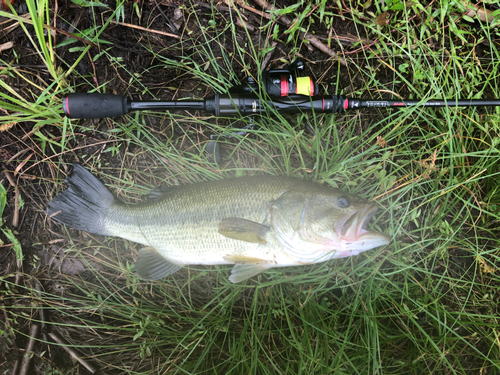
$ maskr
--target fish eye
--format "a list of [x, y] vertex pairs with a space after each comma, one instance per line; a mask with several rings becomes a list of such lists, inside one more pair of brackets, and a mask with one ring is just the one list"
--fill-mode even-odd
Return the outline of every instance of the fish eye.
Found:
[[350, 205], [350, 202], [348, 198], [343, 196], [337, 199], [337, 203], [338, 207], [343, 208], [344, 208]]

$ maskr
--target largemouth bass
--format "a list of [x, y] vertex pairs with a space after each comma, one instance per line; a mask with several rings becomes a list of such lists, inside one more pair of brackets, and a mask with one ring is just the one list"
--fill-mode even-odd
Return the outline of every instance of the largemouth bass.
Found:
[[141, 204], [127, 204], [117, 199], [95, 176], [78, 164], [74, 164], [72, 173], [66, 180], [68, 188], [48, 203], [47, 213], [50, 217], [68, 226], [95, 234], [119, 237], [145, 245], [139, 252], [135, 266], [135, 270], [139, 277], [146, 280], [160, 279], [175, 272], [185, 265], [201, 265], [234, 264], [229, 280], [234, 283], [243, 281], [269, 268], [305, 265], [355, 255], [390, 242], [389, 236], [381, 233], [368, 231], [367, 226], [377, 206], [351, 194], [297, 178], [266, 176], [243, 177], [168, 188], [155, 201]]

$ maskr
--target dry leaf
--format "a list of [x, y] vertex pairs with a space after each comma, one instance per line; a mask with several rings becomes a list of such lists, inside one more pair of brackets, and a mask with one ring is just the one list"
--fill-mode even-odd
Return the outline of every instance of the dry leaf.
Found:
[[11, 128], [17, 123], [15, 122], [9, 122], [11, 123], [7, 123], [0, 125], [0, 132], [7, 131]]
[[387, 144], [385, 140], [382, 136], [377, 136], [377, 144], [382, 148], [384, 148]]
[[490, 10], [480, 6], [473, 4], [470, 3], [466, 1], [463, 1], [463, 4], [468, 10], [464, 15], [474, 18], [476, 15], [481, 21], [490, 23], [492, 22], [494, 18], [494, 17], [490, 15], [494, 12]]
[[237, 18], [236, 21], [236, 25], [242, 28], [247, 30], [249, 33], [253, 33], [255, 30], [255, 28], [250, 24]]
[[52, 251], [48, 250], [44, 256], [44, 262], [50, 266], [51, 268], [56, 269], [60, 272], [67, 275], [73, 275], [78, 274], [86, 270], [85, 265], [80, 261], [72, 257], [68, 254], [64, 252], [63, 248], [57, 248], [56, 246], [52, 246]]
[[387, 25], [390, 21], [388, 17], [388, 13], [386, 12], [384, 12], [382, 13], [376, 17], [375, 22], [378, 25], [383, 26]]
[[479, 256], [477, 258], [479, 262], [480, 268], [482, 272], [483, 273], [490, 274], [495, 272], [496, 270], [496, 269], [487, 263], [484, 258], [483, 258]]
[[14, 176], [18, 176], [17, 175], [22, 168], [31, 158], [34, 154], [35, 153], [31, 153], [26, 159], [17, 166], [14, 172]]
[[13, 42], [6, 42], [8, 43], [0, 44], [0, 52], [4, 51], [5, 50], [9, 49], [13, 47]]
[[5, 10], [9, 10], [10, 8], [7, 2], [8, 1], [9, 1], [11, 5], [12, 4], [14, 3], [14, 0], [1, 0], [2, 5]]

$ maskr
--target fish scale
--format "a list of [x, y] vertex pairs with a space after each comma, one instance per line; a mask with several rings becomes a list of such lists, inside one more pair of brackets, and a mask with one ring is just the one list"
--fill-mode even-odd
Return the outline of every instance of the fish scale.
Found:
[[67, 179], [68, 188], [48, 203], [47, 214], [57, 221], [74, 228], [101, 235], [118, 236], [147, 246], [139, 251], [135, 267], [138, 276], [147, 280], [159, 279], [175, 272], [185, 265], [237, 264], [233, 267], [229, 281], [234, 282], [243, 281], [269, 268], [310, 264], [353, 255], [389, 243], [390, 239], [382, 233], [368, 231], [366, 226], [376, 209], [375, 205], [351, 194], [298, 178], [270, 176], [253, 176], [215, 181], [168, 188], [155, 200], [147, 203], [132, 205], [120, 201], [91, 173], [76, 163], [72, 173]]
[[[278, 177], [264, 177], [265, 184], [259, 183], [260, 178], [245, 177], [229, 180], [223, 186], [220, 181], [206, 182], [187, 186], [182, 189], [167, 189], [157, 201], [144, 204], [134, 205], [119, 204], [112, 207], [106, 217], [104, 227], [107, 235], [120, 237], [152, 247], [170, 260], [180, 264], [223, 264], [230, 263], [222, 258], [228, 254], [251, 254], [258, 257], [269, 253], [269, 247], [227, 238], [218, 233], [217, 224], [223, 219], [229, 217], [239, 217], [259, 223], [264, 223], [269, 212], [269, 204], [290, 187], [301, 180]], [[275, 251], [279, 251], [281, 246], [275, 241]], [[127, 218], [126, 223], [122, 218]]]

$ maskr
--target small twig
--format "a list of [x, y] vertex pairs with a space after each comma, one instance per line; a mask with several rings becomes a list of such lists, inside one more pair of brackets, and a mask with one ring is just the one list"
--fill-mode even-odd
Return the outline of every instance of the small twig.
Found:
[[23, 155], [30, 150], [29, 148], [25, 148], [23, 149], [15, 154], [15, 155], [8, 159], [5, 163], [5, 164], [7, 167], [10, 163], [11, 162], [18, 157], [22, 156]]
[[158, 8], [158, 9], [166, 21], [170, 29], [176, 34], [178, 34], [178, 29], [174, 23], [172, 21], [165, 13], [158, 3], [157, 0], [155, 0], [156, 8]]
[[74, 359], [81, 363], [88, 371], [92, 373], [92, 374], [96, 372], [96, 370], [89, 364], [80, 357], [72, 348], [68, 347], [64, 341], [55, 333], [50, 331], [49, 335], [52, 339], [71, 355]]
[[11, 185], [11, 186], [15, 188], [16, 186], [16, 184], [14, 180], [8, 171], [5, 170], [4, 172], [7, 179]]
[[271, 16], [268, 14], [260, 11], [254, 8], [253, 8], [246, 4], [241, 0], [235, 0], [236, 4], [244, 9], [254, 13], [261, 17], [268, 19], [271, 19]]
[[[100, 86], [97, 78], [97, 74], [95, 65], [94, 60], [93, 60], [89, 50], [88, 52], [87, 50], [87, 54], [89, 58], [89, 60], [93, 68], [93, 77], [95, 85], [99, 88]], [[99, 91], [100, 93], [100, 88]]]
[[255, 30], [255, 28], [249, 23], [245, 21], [240, 19], [241, 18], [236, 18], [235, 24], [239, 27], [247, 30], [249, 33], [253, 33]]
[[38, 324], [34, 324], [31, 326], [30, 333], [30, 338], [26, 346], [25, 353], [22, 360], [21, 367], [19, 373], [19, 375], [26, 375], [28, 372], [30, 362], [31, 358], [31, 353], [33, 350], [33, 348], [38, 331], [39, 327]]
[[0, 44], [0, 52], [13, 48], [14, 45], [13, 42], [6, 42], [8, 43]]
[[19, 360], [17, 360], [14, 365], [12, 369], [12, 374], [15, 374], [13, 375], [17, 374], [17, 369], [19, 366], [19, 362], [20, 364]]
[[14, 187], [15, 195], [15, 203], [14, 201], [15, 206], [13, 214], [13, 217], [12, 224], [16, 229], [19, 223], [19, 191], [18, 186], [8, 171], [4, 171], [5, 175], [12, 187]]
[[156, 30], [148, 29], [140, 26], [127, 23], [118, 22], [110, 19], [110, 23], [116, 24], [116, 25], [128, 27], [136, 29], [143, 31], [162, 35], [172, 37], [177, 39], [181, 39], [182, 38], [178, 35], [177, 35]]
[[[337, 59], [342, 65], [347, 65], [347, 61], [343, 58], [339, 57], [337, 53], [324, 44], [317, 38], [311, 34], [307, 32], [301, 32], [300, 37], [307, 40], [314, 46], [323, 52]], [[270, 10], [279, 9], [269, 4], [266, 0], [255, 0], [255, 2], [265, 10]], [[292, 25], [292, 20], [286, 16], [282, 16], [278, 19], [287, 26]]]
[[8, 318], [7, 310], [4, 309], [3, 312], [5, 321], [5, 325], [9, 328], [11, 327], [10, 322]]
[[214, 4], [214, 2], [213, 2], [210, 4], [208, 4], [197, 1], [195, 4], [200, 7], [207, 9], [212, 9], [213, 7], [216, 9], [220, 12], [228, 12], [231, 10], [227, 7], [223, 6]]
[[15, 190], [14, 207], [13, 217], [12, 224], [14, 228], [17, 228], [19, 224], [19, 190], [17, 186], [16, 186]]
[[359, 42], [363, 45], [366, 45], [370, 42], [367, 40], [356, 36], [350, 35], [336, 35], [338, 34], [328, 37], [318, 36], [318, 40], [319, 39], [324, 41], [330, 39], [334, 39], [341, 43], [347, 44], [351, 45]]
[[96, 44], [74, 34], [72, 34], [58, 28], [54, 27], [53, 26], [44, 24], [43, 27], [57, 32], [66, 36], [77, 40], [85, 44], [91, 45], [91, 46], [95, 48], [100, 49], [100, 47]]
[[[45, 315], [43, 306], [41, 306], [39, 310], [38, 308], [39, 313], [39, 317], [41, 324], [41, 329], [44, 341], [48, 341], [46, 340], [45, 325]], [[41, 288], [41, 284], [37, 281], [35, 281], [35, 289], [36, 289], [39, 300], [40, 301], [42, 301]]]
[[[18, 21], [6, 27], [7, 26], [2, 26], [6, 23], [8, 23], [12, 21], [12, 19], [8, 19], [8, 20], [1, 22], [0, 21], [0, 25], [2, 32], [2, 36], [4, 36], [12, 31], [17, 28], [20, 24], [20, 22]], [[25, 18], [29, 18], [32, 16], [28, 13], [25, 14], [20, 16], [21, 17]]]
[[17, 175], [19, 172], [24, 166], [31, 158], [34, 154], [34, 152], [33, 152], [27, 157], [15, 168], [14, 172], [14, 176], [18, 176]]
[[[5, 322], [5, 326], [9, 329], [7, 331], [9, 334], [11, 331], [11, 325], [8, 316], [7, 310], [3, 309], [4, 318]], [[19, 360], [16, 360], [12, 368], [12, 374], [15, 375], [17, 374], [17, 370], [19, 366], [20, 362]], [[15, 340], [13, 340], [13, 346], [16, 350], [17, 348], [17, 346]]]
[[[67, 32], [51, 25], [43, 24], [42, 26], [47, 29], [52, 30], [53, 30], [59, 33], [78, 40], [85, 44], [88, 44], [94, 47], [99, 49], [99, 46], [94, 43], [84, 39], [84, 38], [78, 36]], [[13, 19], [19, 22], [27, 23], [28, 24], [32, 25], [35, 23], [30, 19], [26, 19], [31, 17], [28, 13], [26, 16], [24, 16], [10, 15], [11, 19]]]
[[271, 45], [271, 49], [272, 48], [266, 55], [263, 61], [261, 66], [261, 70], [264, 71], [270, 60], [275, 50], [275, 48], [277, 45], [277, 41], [273, 41]]

